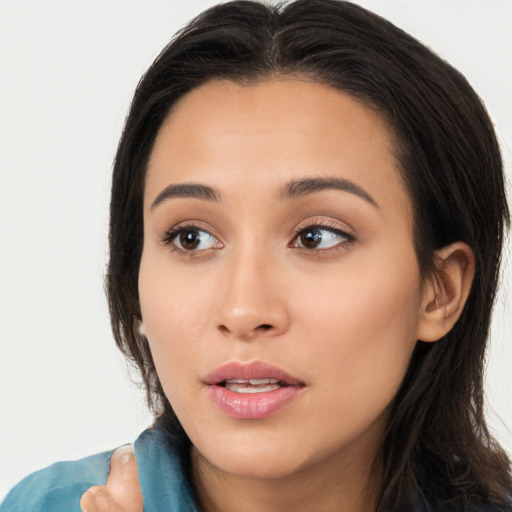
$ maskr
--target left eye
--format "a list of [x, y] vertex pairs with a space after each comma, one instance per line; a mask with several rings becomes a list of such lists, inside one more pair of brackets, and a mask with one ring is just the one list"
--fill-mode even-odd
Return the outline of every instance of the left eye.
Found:
[[165, 242], [175, 247], [180, 250], [189, 252], [205, 250], [217, 247], [219, 243], [215, 237], [206, 231], [198, 228], [189, 227], [191, 228], [182, 228], [167, 236]]
[[316, 226], [304, 229], [299, 232], [296, 238], [295, 245], [296, 247], [315, 250], [314, 249], [320, 250], [332, 248], [350, 240], [349, 236], [337, 230]]

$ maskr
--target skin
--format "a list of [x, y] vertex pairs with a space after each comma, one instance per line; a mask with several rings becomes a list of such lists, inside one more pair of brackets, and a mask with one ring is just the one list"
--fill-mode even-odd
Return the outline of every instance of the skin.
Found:
[[[399, 166], [394, 156], [392, 135], [382, 117], [353, 98], [318, 82], [278, 77], [251, 85], [237, 85], [227, 81], [214, 81], [195, 89], [179, 101], [160, 130], [149, 161], [144, 202], [144, 245], [139, 277], [139, 291], [144, 327], [163, 389], [192, 442], [193, 475], [198, 497], [205, 511], [250, 511], [311, 510], [375, 510], [379, 487], [380, 452], [391, 403], [403, 379], [417, 340], [436, 341], [452, 327], [461, 311], [470, 288], [473, 270], [471, 250], [461, 242], [440, 250], [435, 277], [422, 278], [414, 250], [411, 201], [399, 178]], [[306, 384], [297, 398], [268, 419], [244, 420], [228, 417], [212, 402], [202, 379], [226, 361], [264, 361], [280, 367]], [[300, 196], [283, 198], [282, 191], [294, 179], [347, 179], [365, 193], [327, 188]], [[215, 188], [219, 200], [190, 197], [168, 197], [153, 203], [167, 187], [187, 182]], [[203, 236], [199, 247], [180, 244], [178, 236], [166, 234], [177, 226]], [[319, 246], [303, 247], [312, 228], [323, 238]]]

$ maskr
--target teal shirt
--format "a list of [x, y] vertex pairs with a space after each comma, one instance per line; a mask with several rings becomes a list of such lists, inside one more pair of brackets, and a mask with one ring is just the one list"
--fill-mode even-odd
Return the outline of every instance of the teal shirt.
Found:
[[[77, 461], [59, 462], [32, 474], [24, 479], [11, 490], [0, 507], [0, 512], [80, 512], [80, 498], [87, 489], [94, 485], [104, 485], [108, 475], [113, 450], [84, 458]], [[144, 431], [137, 439], [134, 444], [137, 461], [139, 480], [142, 492], [145, 512], [198, 512], [192, 489], [182, 470], [177, 439], [161, 429], [156, 428]]]

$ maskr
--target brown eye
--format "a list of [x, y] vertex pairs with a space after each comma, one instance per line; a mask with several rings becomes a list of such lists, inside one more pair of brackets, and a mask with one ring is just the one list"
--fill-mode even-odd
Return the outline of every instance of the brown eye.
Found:
[[174, 247], [179, 250], [189, 252], [196, 252], [219, 247], [219, 241], [212, 235], [206, 231], [195, 227], [181, 227], [168, 233], [164, 239], [165, 243]]
[[305, 229], [299, 232], [296, 241], [296, 247], [314, 250], [319, 250], [332, 248], [336, 246], [341, 245], [353, 239], [352, 237], [338, 230], [317, 226], [313, 226]]
[[322, 241], [322, 235], [321, 230], [317, 229], [311, 229], [301, 233], [299, 236], [300, 241], [302, 246], [306, 248], [313, 249], [317, 247]]
[[179, 242], [182, 248], [188, 250], [193, 250], [197, 248], [201, 241], [200, 233], [196, 230], [188, 230], [180, 233], [178, 239], [179, 237]]

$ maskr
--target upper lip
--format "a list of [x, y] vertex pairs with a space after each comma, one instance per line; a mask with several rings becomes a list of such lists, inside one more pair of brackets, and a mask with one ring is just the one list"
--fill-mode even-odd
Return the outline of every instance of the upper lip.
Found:
[[306, 384], [299, 379], [289, 374], [280, 368], [274, 365], [265, 362], [259, 361], [242, 362], [238, 361], [232, 361], [222, 365], [207, 375], [203, 380], [204, 384], [211, 385], [218, 384], [227, 380], [234, 379], [242, 380], [259, 379], [274, 379], [290, 386], [303, 386]]

